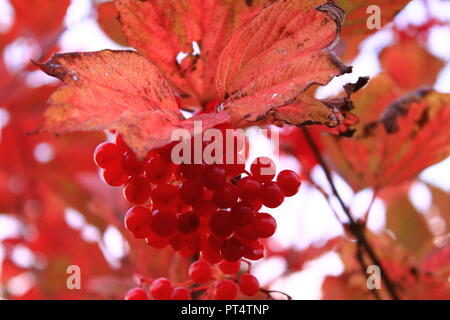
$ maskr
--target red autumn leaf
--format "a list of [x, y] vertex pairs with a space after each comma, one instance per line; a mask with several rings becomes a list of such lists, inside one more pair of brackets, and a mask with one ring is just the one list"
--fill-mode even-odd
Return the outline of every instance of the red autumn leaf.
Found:
[[175, 97], [167, 82], [157, 68], [137, 53], [132, 51], [117, 51], [105, 50], [99, 52], [58, 54], [46, 63], [39, 66], [48, 74], [57, 77], [66, 84], [53, 94], [50, 100], [51, 105], [45, 114], [46, 118], [43, 131], [59, 133], [74, 131], [83, 131], [109, 129], [114, 129], [120, 131], [129, 146], [140, 156], [144, 156], [149, 149], [162, 146], [170, 142], [172, 131], [178, 128], [193, 130], [193, 122], [198, 119], [203, 121], [203, 128], [212, 127], [229, 120], [225, 113], [217, 114], [205, 114], [185, 120], [179, 111]]
[[[270, 4], [274, 0], [260, 0], [248, 1], [244, 0], [228, 1], [213, 0], [203, 1], [194, 0], [168, 1], [163, 0], [155, 1], [123, 0], [116, 0], [116, 5], [120, 15], [120, 20], [129, 43], [148, 59], [160, 68], [166, 77], [182, 92], [189, 95], [197, 101], [203, 103], [216, 98], [214, 82], [219, 55], [233, 31], [265, 5]], [[180, 52], [187, 55], [180, 64], [176, 61]], [[200, 52], [195, 52], [193, 45], [194, 41], [199, 46]]]
[[391, 22], [397, 13], [411, 1], [409, 0], [380, 0], [376, 2], [369, 0], [361, 0], [357, 1], [351, 0], [338, 0], [338, 3], [346, 13], [345, 23], [341, 35], [341, 48], [343, 52], [342, 56], [341, 56], [344, 61], [350, 61], [358, 54], [360, 43], [368, 36], [376, 32], [378, 29], [369, 29], [367, 26], [368, 19], [375, 13], [372, 11], [368, 12], [368, 8], [372, 5], [377, 5], [380, 9], [379, 11], [381, 20], [380, 23], [380, 27], [383, 27], [390, 22]]
[[[314, 105], [304, 112], [312, 117], [311, 121], [326, 118], [330, 112], [320, 102], [312, 103], [314, 99], [298, 95], [314, 84], [326, 85], [333, 77], [351, 71], [330, 51], [340, 30], [344, 12], [331, 2], [290, 0], [278, 2], [264, 10], [235, 32], [221, 55], [216, 80], [219, 97], [224, 99], [223, 108], [230, 112], [233, 118], [238, 121], [242, 119], [250, 121], [263, 120], [270, 110], [293, 102], [296, 97], [300, 100], [303, 108]], [[301, 114], [302, 122], [307, 122], [308, 116]]]
[[356, 94], [353, 101], [358, 107], [361, 121], [355, 139], [340, 139], [333, 137], [324, 137], [325, 146], [334, 166], [348, 181], [355, 190], [359, 190], [365, 187], [373, 187], [377, 189], [385, 186], [398, 184], [414, 178], [424, 169], [446, 158], [450, 153], [448, 142], [450, 138], [446, 125], [450, 117], [450, 95], [433, 92], [428, 92], [423, 90], [410, 94], [399, 100], [394, 101], [390, 100], [403, 91], [394, 86], [389, 86], [394, 82], [387, 76], [382, 74], [379, 78], [375, 79], [361, 95]]
[[438, 74], [444, 65], [443, 61], [433, 56], [414, 39], [410, 38], [402, 37], [399, 42], [383, 50], [380, 56], [382, 66], [395, 82], [400, 89], [407, 90], [412, 90], [417, 89], [422, 86], [432, 86], [436, 80]]
[[110, 1], [101, 3], [97, 6], [97, 15], [98, 13], [97, 20], [99, 25], [106, 34], [113, 40], [119, 44], [124, 46], [128, 45], [126, 38], [122, 31], [120, 23], [118, 19], [119, 14], [117, 10], [113, 1]]

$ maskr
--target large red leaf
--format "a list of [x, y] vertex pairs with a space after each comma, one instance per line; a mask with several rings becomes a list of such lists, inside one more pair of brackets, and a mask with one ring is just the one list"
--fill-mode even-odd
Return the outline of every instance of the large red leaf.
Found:
[[98, 13], [97, 20], [99, 25], [106, 34], [113, 40], [117, 43], [124, 46], [128, 45], [126, 38], [122, 31], [121, 26], [118, 19], [119, 14], [114, 4], [115, 3], [111, 1], [100, 3], [97, 7], [97, 15]]
[[[129, 43], [143, 55], [159, 67], [170, 81], [182, 92], [190, 96], [198, 102], [204, 103], [215, 98], [214, 78], [220, 53], [233, 31], [245, 21], [265, 6], [274, 0], [236, 0], [232, 1], [220, 0], [182, 0], [178, 1], [168, 0], [145, 1], [135, 0], [116, 0], [117, 9], [120, 13], [120, 20]], [[187, 55], [179, 65], [177, 57], [181, 52]], [[193, 41], [199, 46], [200, 52], [194, 52]]]
[[[344, 12], [330, 1], [326, 3], [322, 0], [310, 0], [306, 1], [289, 0], [277, 2], [264, 10], [235, 32], [221, 55], [216, 80], [219, 97], [224, 100], [223, 108], [230, 112], [235, 120], [244, 119], [250, 121], [262, 120], [271, 109], [289, 104], [300, 94], [313, 84], [325, 85], [334, 77], [350, 71], [330, 50], [341, 28]], [[307, 114], [311, 116], [311, 122], [315, 121], [314, 117], [323, 118], [323, 113], [328, 114], [325, 107], [318, 102], [313, 104], [310, 97], [299, 97], [304, 107], [309, 106]], [[302, 117], [302, 122], [307, 122], [306, 117]]]
[[170, 142], [172, 131], [177, 128], [185, 128], [193, 131], [193, 122], [197, 119], [202, 121], [203, 129], [228, 121], [228, 117], [225, 113], [217, 114], [207, 114], [185, 120], [179, 111], [175, 98], [164, 77], [155, 66], [137, 53], [132, 51], [117, 51], [105, 50], [96, 52], [57, 54], [45, 64], [40, 65], [43, 71], [62, 80], [65, 85], [55, 92], [50, 99], [51, 105], [45, 114], [46, 120], [43, 130], [58, 133], [74, 131], [83, 131], [109, 129], [115, 129], [122, 133], [124, 139], [134, 150], [139, 156], [143, 156], [149, 149], [162, 146]]

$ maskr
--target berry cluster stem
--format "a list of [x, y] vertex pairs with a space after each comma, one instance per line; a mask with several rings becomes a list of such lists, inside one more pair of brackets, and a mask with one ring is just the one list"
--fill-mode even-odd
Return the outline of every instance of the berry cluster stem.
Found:
[[[400, 300], [393, 283], [386, 272], [384, 272], [381, 262], [375, 252], [365, 235], [362, 226], [353, 218], [349, 209], [345, 204], [338, 191], [334, 183], [330, 170], [324, 160], [315, 142], [307, 129], [303, 127], [303, 132], [307, 142], [318, 162], [324, 171], [328, 182], [332, 190], [333, 195], [337, 198], [342, 208], [349, 220], [349, 231], [356, 237], [359, 246], [364, 249], [371, 260], [374, 264], [379, 266], [383, 271], [381, 273], [381, 277], [389, 294], [393, 300]], [[365, 270], [364, 265], [362, 265], [363, 271]], [[361, 264], [362, 259], [359, 259]]]

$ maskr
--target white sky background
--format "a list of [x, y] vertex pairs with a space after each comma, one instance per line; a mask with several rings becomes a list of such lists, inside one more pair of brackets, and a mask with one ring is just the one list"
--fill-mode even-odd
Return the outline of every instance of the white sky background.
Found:
[[[321, 242], [338, 235], [342, 234], [342, 228], [329, 207], [323, 196], [305, 183], [298, 195], [286, 199], [280, 208], [273, 210], [266, 210], [276, 217], [279, 227], [274, 237], [280, 246], [294, 245], [299, 248], [305, 248], [312, 243]], [[124, 49], [106, 37], [97, 24], [89, 0], [72, 0], [65, 22], [68, 28], [60, 40], [62, 52], [77, 51], [92, 51], [104, 49]], [[297, 299], [318, 299], [321, 295], [320, 288], [321, 282], [326, 275], [337, 275], [344, 269], [337, 254], [329, 253], [309, 263], [303, 271], [292, 274], [289, 278], [276, 281], [272, 288], [287, 292]], [[361, 53], [353, 62], [353, 73], [335, 79], [327, 86], [318, 90], [317, 96], [322, 98], [337, 93], [345, 82], [355, 81], [360, 75], [374, 77], [380, 70], [377, 53], [392, 41], [392, 34], [388, 26], [362, 43]], [[117, 264], [117, 259], [124, 255], [127, 249], [116, 229], [110, 229], [102, 236], [84, 221], [82, 215], [71, 208], [67, 214], [68, 223], [76, 229], [82, 230], [84, 238], [89, 241], [98, 241], [102, 238], [102, 246], [107, 257], [113, 266]], [[429, 51], [447, 62], [436, 81], [435, 89], [442, 92], [450, 93], [450, 26], [433, 28], [429, 42]], [[339, 191], [355, 216], [361, 216], [366, 210], [373, 191], [366, 189], [354, 195], [351, 189], [340, 177], [336, 176], [336, 182]], [[419, 178], [450, 192], [450, 158], [422, 172]], [[398, 15], [394, 23], [404, 27], [407, 23], [420, 24], [425, 18], [425, 11], [421, 0], [415, 0], [410, 3], [405, 10]], [[282, 259], [269, 259], [254, 266], [254, 270], [263, 283], [275, 279], [284, 268]], [[18, 42], [5, 51], [5, 60], [17, 68], [28, 62], [30, 55], [29, 44]], [[370, 214], [369, 227], [375, 231], [383, 230], [385, 221], [385, 209], [383, 201], [376, 199]], [[414, 203], [423, 212], [430, 204], [431, 198], [429, 190], [422, 184], [417, 184], [409, 195]], [[272, 148], [269, 142], [253, 131], [250, 141], [254, 142], [249, 161], [260, 155], [270, 156]], [[430, 0], [431, 14], [450, 21], [450, 1]], [[12, 217], [0, 216], [0, 240], [21, 229]], [[10, 8], [6, 0], [0, 0], [0, 32], [10, 24], [11, 18]], [[26, 79], [30, 85], [36, 85], [55, 80], [36, 70]], [[15, 258], [18, 264], [31, 263], [32, 257], [26, 248], [19, 248]], [[281, 158], [278, 165], [279, 169], [299, 169], [299, 164], [292, 158]], [[13, 289], [20, 292], [29, 284], [24, 280], [30, 280], [30, 275], [26, 274], [22, 278], [14, 280]], [[327, 190], [329, 190], [323, 171], [316, 167], [313, 174], [316, 181]], [[0, 104], [0, 128], [7, 119]], [[49, 151], [44, 148], [44, 155], [37, 151], [36, 158], [45, 159]], [[346, 218], [337, 204], [334, 208], [345, 221]], [[2, 256], [2, 248], [0, 244], [0, 261]]]

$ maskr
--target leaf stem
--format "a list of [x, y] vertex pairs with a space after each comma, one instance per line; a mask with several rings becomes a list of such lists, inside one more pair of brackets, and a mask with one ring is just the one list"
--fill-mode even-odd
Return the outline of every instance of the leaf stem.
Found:
[[[372, 262], [383, 270], [381, 263], [378, 257], [366, 237], [360, 224], [352, 216], [349, 209], [345, 204], [340, 195], [334, 183], [330, 170], [324, 160], [315, 142], [309, 132], [306, 128], [302, 128], [307, 142], [318, 162], [324, 171], [328, 182], [332, 190], [333, 195], [337, 198], [342, 208], [349, 220], [349, 230], [356, 238], [358, 243], [367, 253]], [[381, 277], [386, 287], [389, 294], [393, 300], [398, 300], [400, 299], [394, 288], [394, 285], [385, 271], [381, 272]]]

